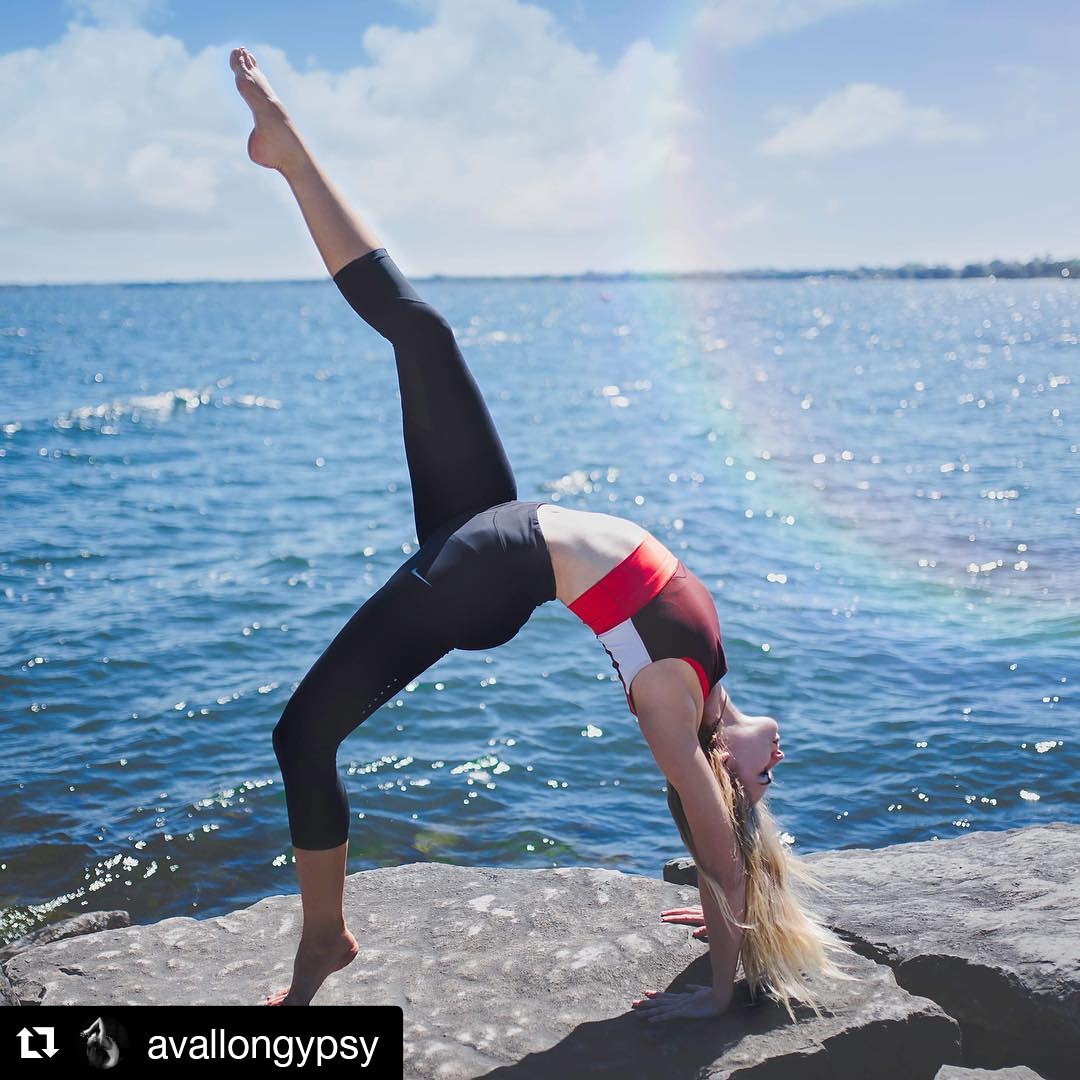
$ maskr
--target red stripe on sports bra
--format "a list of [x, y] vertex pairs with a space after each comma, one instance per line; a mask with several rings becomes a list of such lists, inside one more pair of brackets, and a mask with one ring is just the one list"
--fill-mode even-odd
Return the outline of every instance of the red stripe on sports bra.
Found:
[[693, 668], [697, 675], [702, 688], [704, 698], [708, 698], [710, 691], [709, 681], [703, 666], [697, 659], [689, 656], [684, 656], [679, 658], [684, 660]]
[[599, 636], [627, 619], [639, 610], [663, 589], [678, 567], [679, 559], [650, 534], [620, 563], [570, 604], [568, 608]]

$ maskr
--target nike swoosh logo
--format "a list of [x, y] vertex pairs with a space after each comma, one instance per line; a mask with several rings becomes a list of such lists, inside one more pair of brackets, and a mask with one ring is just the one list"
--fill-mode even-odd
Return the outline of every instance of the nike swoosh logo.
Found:
[[424, 584], [429, 587], [431, 587], [431, 583], [426, 580], [417, 570], [415, 567], [411, 568], [411, 573], [416, 577]]

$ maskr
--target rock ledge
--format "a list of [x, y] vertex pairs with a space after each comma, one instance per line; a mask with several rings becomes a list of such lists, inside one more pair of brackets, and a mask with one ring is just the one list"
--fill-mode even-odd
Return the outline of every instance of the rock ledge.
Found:
[[[594, 1076], [750, 1078], [957, 1078], [973, 1066], [1029, 1066], [1000, 1076], [1064, 1078], [1080, 1052], [1080, 913], [1074, 867], [1080, 863], [1080, 827], [1058, 823], [1043, 827], [970, 834], [959, 839], [805, 855], [832, 890], [809, 900], [858, 953], [847, 966], [859, 983], [816, 983], [825, 1015], [799, 1008], [796, 1025], [772, 1003], [750, 1004], [741, 982], [731, 1011], [717, 1021], [648, 1024], [629, 1005], [646, 988], [667, 989], [710, 980], [707, 947], [693, 939], [689, 928], [659, 922], [660, 909], [698, 900], [692, 886], [598, 869], [494, 869], [422, 863], [359, 872], [346, 877], [345, 912], [362, 948], [352, 965], [328, 978], [314, 1004], [399, 1004], [405, 1015], [405, 1076], [423, 1078]], [[301, 922], [299, 895], [272, 896], [228, 915], [200, 920], [178, 917], [139, 927], [90, 921], [93, 932], [7, 946], [8, 1000], [25, 1004], [260, 1004], [268, 993], [288, 983]], [[676, 859], [664, 874], [686, 879], [693, 866]]]

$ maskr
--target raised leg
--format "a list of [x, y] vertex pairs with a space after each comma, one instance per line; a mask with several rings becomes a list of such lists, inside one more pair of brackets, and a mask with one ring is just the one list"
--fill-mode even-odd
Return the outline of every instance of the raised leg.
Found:
[[331, 276], [353, 259], [380, 246], [375, 234], [351, 209], [315, 160], [252, 55], [242, 48], [232, 50], [230, 62], [239, 92], [254, 114], [255, 126], [249, 137], [248, 152], [255, 163], [280, 171], [292, 188], [314, 241]]
[[249, 152], [256, 162], [281, 172], [291, 187], [329, 273], [354, 311], [394, 345], [400, 391], [406, 456], [411, 478], [417, 538], [421, 544], [446, 522], [470, 510], [474, 512], [517, 498], [517, 487], [508, 458], [486, 404], [446, 319], [414, 290], [369, 227], [356, 214], [320, 168], [250, 53], [238, 48], [231, 60], [240, 92], [251, 108], [257, 123], [249, 140]]

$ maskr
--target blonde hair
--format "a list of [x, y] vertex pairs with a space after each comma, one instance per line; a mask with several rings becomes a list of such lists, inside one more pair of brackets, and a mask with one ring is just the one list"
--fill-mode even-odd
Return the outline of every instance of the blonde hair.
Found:
[[817, 891], [831, 891], [784, 843], [763, 797], [752, 806], [741, 782], [722, 760], [723, 747], [713, 737], [701, 745], [720, 787], [723, 804], [733, 824], [737, 849], [745, 874], [745, 922], [738, 922], [720, 885], [702, 867], [679, 795], [672, 783], [667, 784], [667, 804], [680, 834], [698, 869], [699, 886], [709, 890], [728, 923], [745, 931], [739, 959], [754, 1002], [760, 990], [783, 1006], [794, 1023], [791, 1001], [796, 999], [810, 1006], [820, 1019], [820, 1004], [803, 976], [811, 972], [842, 981], [858, 981], [856, 977], [838, 967], [828, 956], [829, 951], [847, 957], [855, 955], [849, 946], [824, 925], [819, 915], [800, 901], [791, 888], [792, 878], [798, 878]]

